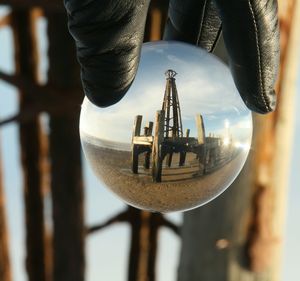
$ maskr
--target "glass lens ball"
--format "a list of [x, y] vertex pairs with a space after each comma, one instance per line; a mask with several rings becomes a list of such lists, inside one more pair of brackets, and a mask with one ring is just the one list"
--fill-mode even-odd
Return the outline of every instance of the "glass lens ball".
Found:
[[252, 133], [252, 113], [246, 108], [235, 87], [228, 67], [213, 55], [204, 50], [185, 43], [161, 41], [143, 44], [140, 62], [136, 77], [129, 91], [118, 103], [106, 108], [96, 107], [85, 97], [82, 107], [80, 121], [80, 132], [83, 149], [86, 157], [95, 174], [106, 187], [128, 204], [141, 209], [158, 212], [184, 211], [203, 205], [221, 194], [236, 178], [244, 164], [250, 148]]

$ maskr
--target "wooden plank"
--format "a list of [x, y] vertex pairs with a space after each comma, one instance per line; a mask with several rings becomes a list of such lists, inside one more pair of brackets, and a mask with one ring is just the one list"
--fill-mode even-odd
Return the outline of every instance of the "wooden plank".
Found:
[[133, 143], [138, 144], [152, 145], [153, 141], [153, 137], [151, 136], [137, 136], [133, 138]]

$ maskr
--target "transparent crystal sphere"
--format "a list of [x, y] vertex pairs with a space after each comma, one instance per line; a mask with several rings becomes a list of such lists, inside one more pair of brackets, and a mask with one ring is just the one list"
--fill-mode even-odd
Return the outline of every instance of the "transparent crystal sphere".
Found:
[[203, 205], [221, 194], [236, 178], [244, 164], [250, 148], [252, 133], [252, 113], [246, 108], [235, 87], [229, 69], [214, 56], [199, 48], [184, 43], [164, 41], [144, 44], [141, 53], [141, 59], [137, 75], [130, 89], [120, 102], [107, 108], [100, 108], [94, 105], [85, 97], [82, 107], [80, 122], [80, 132], [83, 149], [86, 157], [95, 174], [106, 187], [128, 204], [141, 209], [158, 212], [184, 211]]

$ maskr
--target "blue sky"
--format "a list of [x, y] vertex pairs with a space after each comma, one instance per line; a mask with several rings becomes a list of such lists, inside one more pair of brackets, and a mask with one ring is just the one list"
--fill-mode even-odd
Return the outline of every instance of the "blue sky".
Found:
[[115, 105], [105, 108], [98, 108], [86, 100], [83, 105], [83, 112], [80, 124], [81, 131], [99, 138], [130, 143], [132, 132], [133, 120], [136, 115], [143, 115], [144, 122], [149, 121], [154, 121], [156, 111], [161, 109], [166, 83], [164, 72], [168, 69], [173, 69], [177, 72], [176, 81], [184, 130], [189, 127], [191, 137], [197, 137], [195, 118], [196, 114], [203, 114], [206, 133], [222, 134], [226, 131], [225, 120], [230, 126], [230, 133], [238, 142], [247, 141], [251, 138], [251, 114], [242, 101], [236, 89], [229, 70], [220, 60], [193, 46], [176, 42], [156, 42], [146, 44], [143, 49], [137, 75], [133, 84], [123, 99]]
[[[10, 252], [12, 260], [14, 281], [26, 281], [24, 270], [24, 231], [22, 185], [22, 176], [19, 162], [18, 129], [16, 124], [10, 124], [0, 129], [0, 134], [2, 166], [4, 170], [4, 180], [10, 240]], [[87, 281], [106, 280], [123, 281], [127, 270], [127, 260], [128, 244], [130, 232], [127, 225], [115, 225], [87, 239]], [[300, 247], [299, 239], [300, 235], [300, 226], [299, 222], [300, 206], [299, 202], [300, 194], [299, 184], [300, 148], [295, 145], [300, 143], [300, 115], [296, 115], [295, 126], [294, 152], [293, 154], [289, 194], [284, 263], [283, 281], [299, 281], [300, 277], [298, 266]], [[102, 187], [84, 161], [84, 176], [86, 187], [86, 205], [85, 216], [88, 224], [99, 222], [123, 209], [125, 205]], [[179, 241], [169, 230], [161, 230], [160, 235], [160, 249], [158, 259], [158, 280], [169, 281], [175, 280], [179, 249]], [[1, 50], [0, 55], [0, 69], [9, 73], [14, 72], [13, 61], [12, 37], [8, 28], [1, 28], [0, 33]], [[4, 118], [17, 111], [17, 96], [14, 88], [0, 81], [0, 118]], [[47, 46], [46, 38], [42, 37], [46, 22], [41, 21], [38, 30], [41, 37], [41, 43], [40, 48], [41, 54], [45, 54]], [[48, 63], [44, 60], [41, 65], [42, 79], [45, 79], [45, 71]], [[174, 214], [169, 217], [177, 222], [181, 221], [181, 214]], [[298, 94], [296, 103], [297, 107], [300, 107], [300, 98]], [[6, 12], [1, 7], [0, 15]], [[300, 88], [300, 79], [298, 79], [298, 92]]]

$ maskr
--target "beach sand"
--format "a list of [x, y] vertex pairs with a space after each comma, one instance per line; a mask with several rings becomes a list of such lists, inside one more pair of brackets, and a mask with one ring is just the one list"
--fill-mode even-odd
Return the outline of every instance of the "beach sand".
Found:
[[[143, 155], [140, 155], [139, 166], [139, 174], [133, 174], [131, 171], [131, 152], [117, 150], [110, 148], [106, 148], [101, 145], [97, 145], [95, 141], [90, 141], [87, 137], [81, 140], [85, 154], [93, 169], [98, 178], [104, 183], [104, 185], [130, 205], [139, 208], [162, 213], [191, 209], [204, 204], [211, 200], [224, 191], [228, 185], [232, 182], [238, 172], [247, 155], [241, 151], [236, 157], [223, 166], [207, 174], [203, 175], [194, 154], [188, 152], [185, 167], [176, 167], [175, 165], [170, 168], [164, 167], [162, 173], [162, 183], [152, 182], [151, 171], [143, 168]], [[174, 154], [172, 163], [178, 163], [178, 154]]]

